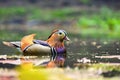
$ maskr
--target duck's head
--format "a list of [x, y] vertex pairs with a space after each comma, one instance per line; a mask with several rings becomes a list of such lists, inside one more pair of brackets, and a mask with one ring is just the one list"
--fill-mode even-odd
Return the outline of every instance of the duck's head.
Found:
[[67, 33], [65, 30], [54, 30], [48, 38], [49, 39], [60, 41], [61, 41], [61, 42], [65, 40], [69, 41], [71, 39], [68, 38]]

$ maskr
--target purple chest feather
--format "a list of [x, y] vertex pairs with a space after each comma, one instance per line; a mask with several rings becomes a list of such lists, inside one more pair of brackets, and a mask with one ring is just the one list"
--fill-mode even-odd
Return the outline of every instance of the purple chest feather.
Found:
[[61, 55], [65, 53], [65, 48], [63, 47], [59, 48], [56, 48], [56, 50], [59, 56], [60, 55]]

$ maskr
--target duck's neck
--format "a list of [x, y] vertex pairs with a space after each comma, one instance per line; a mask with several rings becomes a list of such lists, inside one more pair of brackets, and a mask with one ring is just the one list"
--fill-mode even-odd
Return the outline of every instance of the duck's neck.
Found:
[[57, 48], [62, 47], [64, 46], [64, 45], [63, 41], [53, 40], [48, 39], [47, 42], [50, 46], [55, 47], [59, 47]]

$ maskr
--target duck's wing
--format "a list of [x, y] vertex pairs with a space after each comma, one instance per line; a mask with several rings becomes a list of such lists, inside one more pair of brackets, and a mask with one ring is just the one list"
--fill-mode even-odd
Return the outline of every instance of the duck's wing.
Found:
[[[33, 38], [31, 39], [29, 38], [29, 42], [25, 41], [28, 40], [27, 38], [32, 36], [33, 35], [29, 35], [27, 36], [21, 40], [25, 39], [26, 40], [22, 41], [23, 43], [23, 47], [22, 52], [23, 50], [24, 55], [43, 55], [47, 54], [47, 55], [51, 53], [51, 48], [48, 44], [47, 42], [40, 40], [34, 40]], [[30, 45], [29, 43], [30, 41]], [[21, 46], [22, 48], [22, 45]]]
[[50, 47], [50, 46], [46, 41], [38, 40], [34, 40], [32, 41], [36, 44], [40, 44], [41, 45]]
[[[57, 52], [56, 52], [55, 48], [51, 47], [50, 46], [46, 41], [38, 40], [33, 40], [33, 44], [30, 45], [25, 48], [22, 52], [25, 52], [24, 56], [25, 55], [33, 55], [31, 54], [36, 55], [38, 55], [42, 53], [45, 54], [46, 53], [50, 53], [51, 56], [50, 57], [51, 60], [55, 60], [56, 56], [57, 56]], [[7, 46], [17, 48], [19, 50], [21, 50], [21, 42], [20, 41], [16, 41], [10, 42], [3, 41], [3, 44]]]
[[[13, 41], [11, 42], [3, 41], [3, 44], [9, 47], [18, 48], [16, 49], [20, 48], [19, 49], [21, 48], [21, 42], [19, 41]], [[34, 45], [35, 44], [38, 44], [42, 46], [46, 46], [50, 47], [48, 43], [46, 41], [38, 40], [33, 40]]]
[[[20, 48], [20, 46], [21, 42], [19, 41], [13, 41], [11, 42], [3, 41], [3, 44], [10, 47]], [[38, 40], [33, 40], [34, 45], [35, 44], [39, 44], [45, 46], [49, 46], [49, 45], [46, 41]]]
[[45, 55], [47, 53], [51, 54], [50, 55], [50, 60], [53, 61], [55, 60], [57, 56], [57, 52], [54, 47], [51, 47], [46, 41], [38, 40], [33, 40], [33, 43], [35, 43], [27, 47], [24, 51], [25, 52], [29, 54], [31, 53], [31, 55], [38, 55], [43, 53]]

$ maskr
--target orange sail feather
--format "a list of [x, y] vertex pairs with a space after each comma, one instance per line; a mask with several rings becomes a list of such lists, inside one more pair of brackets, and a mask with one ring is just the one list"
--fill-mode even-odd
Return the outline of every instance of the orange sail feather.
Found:
[[23, 52], [25, 48], [33, 44], [33, 41], [36, 34], [29, 34], [31, 35], [24, 36], [21, 40], [21, 49]]

